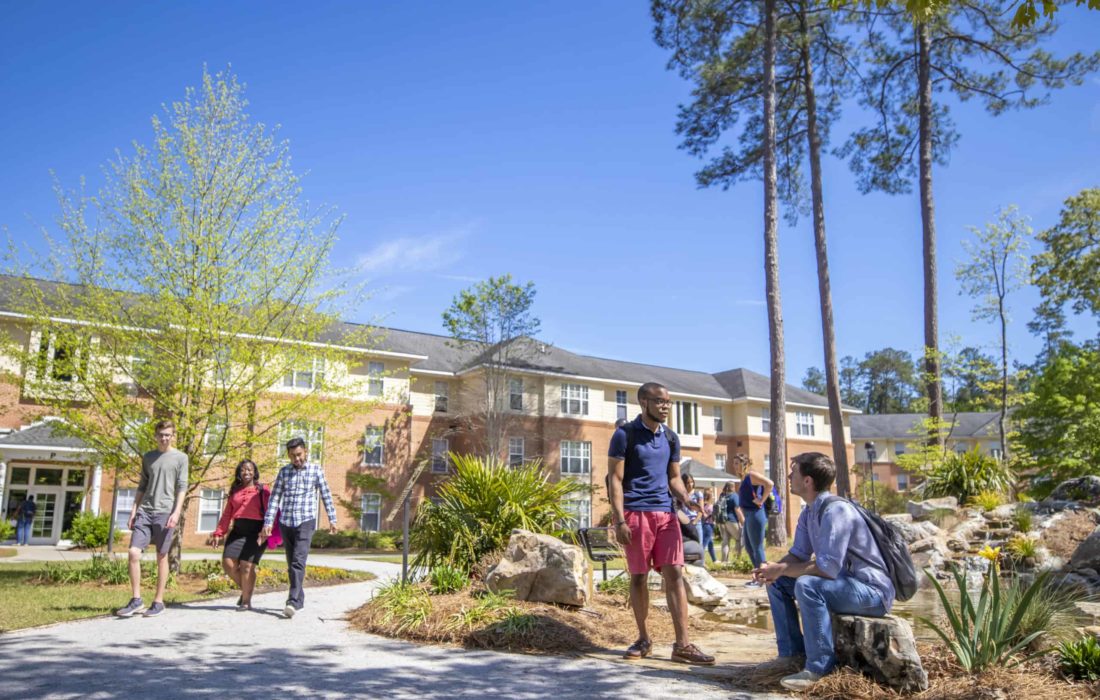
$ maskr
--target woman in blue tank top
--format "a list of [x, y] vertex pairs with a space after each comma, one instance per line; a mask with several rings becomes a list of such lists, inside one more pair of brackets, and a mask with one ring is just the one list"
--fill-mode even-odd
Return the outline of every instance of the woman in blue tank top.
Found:
[[[743, 530], [747, 552], [754, 568], [758, 568], [766, 559], [764, 544], [767, 520], [767, 515], [763, 507], [766, 496], [773, 487], [773, 482], [761, 473], [747, 468], [742, 479], [739, 494], [740, 505], [745, 519]], [[758, 587], [763, 584], [750, 580], [746, 585], [750, 587]]]

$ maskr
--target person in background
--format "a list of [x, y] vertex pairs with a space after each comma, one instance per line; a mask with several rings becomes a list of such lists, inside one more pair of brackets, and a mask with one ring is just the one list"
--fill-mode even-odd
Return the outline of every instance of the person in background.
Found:
[[723, 487], [717, 507], [722, 521], [719, 525], [722, 542], [721, 550], [723, 562], [728, 562], [731, 549], [736, 545], [736, 558], [740, 559], [742, 552], [742, 535], [744, 516], [741, 510], [737, 488], [740, 482], [727, 482]]
[[694, 478], [689, 474], [681, 474], [681, 479], [689, 499], [683, 506], [695, 512], [695, 517], [692, 518], [692, 524], [696, 528], [697, 534], [696, 541], [703, 542], [702, 519], [703, 510], [702, 503], [702, 497], [700, 493], [696, 491]]
[[[775, 484], [761, 473], [753, 470], [749, 463], [743, 476], [739, 492], [740, 507], [744, 517], [744, 525], [745, 545], [754, 568], [759, 568], [766, 560], [764, 544], [767, 520], [767, 516], [764, 506], [766, 496]], [[757, 579], [747, 582], [747, 587], [758, 587], [762, 585]]]
[[268, 487], [259, 483], [259, 472], [254, 462], [244, 458], [237, 466], [227, 502], [217, 526], [209, 539], [211, 545], [216, 548], [228, 531], [223, 554], [222, 563], [225, 573], [240, 587], [241, 595], [237, 602], [237, 611], [251, 610], [251, 602], [256, 580], [256, 570], [267, 547], [267, 541], [260, 538], [267, 501], [271, 498]]
[[711, 491], [707, 490], [703, 495], [701, 521], [702, 537], [701, 542], [703, 549], [709, 552], [712, 562], [717, 562], [714, 545], [715, 523]]
[[17, 546], [28, 546], [33, 526], [34, 517], [37, 511], [37, 505], [32, 494], [28, 494], [16, 509], [14, 516], [16, 523], [16, 542]]

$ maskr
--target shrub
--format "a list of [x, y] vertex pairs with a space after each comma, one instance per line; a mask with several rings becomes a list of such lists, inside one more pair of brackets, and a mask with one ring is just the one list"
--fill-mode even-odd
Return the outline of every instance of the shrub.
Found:
[[1029, 558], [1036, 558], [1038, 551], [1038, 544], [1036, 540], [1024, 535], [1015, 535], [1005, 545], [1006, 553], [1013, 559], [1017, 561]]
[[877, 512], [882, 514], [907, 513], [906, 505], [909, 498], [886, 485], [871, 481], [861, 481], [858, 490], [858, 501], [869, 509], [874, 502], [874, 507]]
[[952, 652], [960, 666], [970, 673], [980, 672], [993, 665], [1014, 666], [1026, 659], [1018, 656], [1045, 633], [1043, 629], [1033, 629], [1026, 633], [1021, 623], [1042, 589], [1047, 586], [1048, 573], [1040, 574], [1027, 588], [1015, 584], [1002, 590], [996, 558], [999, 552], [987, 549], [982, 555], [991, 559], [991, 566], [984, 578], [977, 602], [967, 587], [966, 573], [956, 568], [953, 574], [958, 593], [958, 603], [953, 603], [940, 582], [926, 570], [926, 575], [935, 587], [947, 617], [948, 625], [946, 630], [925, 617], [919, 618], [940, 637]]
[[1023, 508], [1017, 508], [1014, 512], [1012, 518], [1012, 522], [1014, 529], [1021, 533], [1026, 533], [1032, 530], [1033, 524], [1033, 516], [1030, 511]]
[[743, 553], [738, 557], [733, 558], [730, 562], [712, 562], [706, 565], [707, 570], [718, 572], [729, 571], [736, 573], [743, 574], [751, 572], [754, 567], [746, 554]]
[[438, 504], [428, 500], [419, 507], [409, 546], [418, 553], [412, 565], [432, 569], [444, 562], [472, 572], [484, 555], [504, 549], [515, 528], [559, 536], [565, 535], [568, 516], [564, 503], [567, 497], [587, 487], [567, 478], [554, 482], [538, 462], [528, 463], [518, 467], [510, 467], [497, 460], [487, 460], [472, 456], [451, 454], [454, 472], [437, 490]]
[[[76, 546], [86, 548], [97, 549], [104, 547], [107, 543], [110, 530], [110, 515], [106, 513], [98, 515], [87, 512], [81, 512], [74, 516], [69, 529], [64, 533], [64, 537], [73, 541]], [[116, 543], [120, 542], [123, 536], [121, 531], [115, 531], [114, 538]]]
[[[1022, 615], [1016, 637], [1018, 642], [1037, 632], [1041, 633], [1029, 644], [1032, 649], [1048, 648], [1059, 642], [1068, 640], [1077, 632], [1077, 603], [1082, 599], [1075, 588], [1046, 580], [1037, 590]], [[1011, 593], [1011, 598], [1017, 601], [1022, 601], [1022, 584], [1018, 581], [1013, 581], [1010, 585], [1017, 589]]]
[[395, 581], [384, 586], [377, 591], [372, 604], [379, 606], [384, 611], [380, 621], [384, 624], [397, 623], [397, 631], [403, 633], [417, 629], [425, 623], [429, 616], [432, 608], [431, 600], [426, 591], [416, 583]]
[[369, 549], [387, 550], [391, 551], [400, 549], [399, 543], [401, 539], [400, 535], [396, 536], [387, 533], [379, 532], [375, 532], [368, 535], [366, 546]]
[[[90, 560], [79, 562], [46, 562], [42, 578], [45, 582], [63, 584], [96, 583], [111, 585], [129, 583], [129, 571], [127, 559], [117, 559], [94, 553]], [[156, 564], [151, 562], [142, 562], [142, 577], [145, 582], [156, 582]], [[175, 574], [170, 574], [168, 585], [175, 586]]]
[[334, 534], [323, 530], [318, 530], [314, 534], [311, 544], [312, 548], [327, 549], [343, 549], [361, 547], [365, 547], [368, 539], [368, 533], [361, 530], [343, 530]]
[[4, 518], [0, 518], [0, 541], [6, 541], [4, 540], [14, 539], [16, 531], [15, 527], [11, 522]]
[[990, 511], [1004, 504], [1006, 500], [1000, 493], [992, 491], [984, 491], [972, 496], [969, 500], [969, 505], [977, 507], [983, 510]]
[[1064, 674], [1076, 680], [1094, 682], [1100, 679], [1100, 643], [1095, 636], [1089, 635], [1076, 641], [1062, 643], [1058, 649], [1058, 664]]
[[465, 570], [446, 564], [440, 564], [431, 570], [429, 577], [432, 593], [437, 594], [446, 594], [456, 592], [465, 588], [469, 581], [469, 576]]
[[617, 576], [606, 581], [600, 581], [597, 585], [597, 590], [602, 593], [617, 596], [628, 597], [630, 590], [630, 579], [626, 576]]
[[920, 487], [923, 498], [932, 498], [954, 496], [962, 503], [970, 502], [977, 495], [984, 492], [1007, 493], [1015, 479], [1014, 472], [1008, 464], [983, 454], [976, 448], [964, 453], [950, 452], [944, 459], [923, 472], [924, 481]]

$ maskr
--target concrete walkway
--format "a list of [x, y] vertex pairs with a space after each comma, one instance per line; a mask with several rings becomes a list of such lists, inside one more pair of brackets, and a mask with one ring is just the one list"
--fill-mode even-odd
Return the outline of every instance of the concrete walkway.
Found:
[[[86, 698], [94, 700], [152, 697], [168, 700], [202, 697], [255, 698], [289, 697], [300, 698], [390, 697], [399, 698], [463, 697], [542, 698], [737, 698], [761, 700], [780, 696], [731, 692], [729, 687], [686, 668], [678, 672], [586, 657], [534, 656], [416, 645], [351, 631], [342, 619], [346, 612], [362, 604], [382, 581], [400, 570], [397, 565], [321, 554], [310, 556], [310, 563], [370, 571], [381, 577], [376, 581], [307, 590], [306, 608], [290, 621], [279, 616], [286, 593], [278, 592], [256, 596], [253, 612], [236, 612], [231, 598], [172, 606], [162, 617], [147, 619], [99, 618], [0, 635], [0, 698]], [[68, 552], [64, 559], [84, 558]]]

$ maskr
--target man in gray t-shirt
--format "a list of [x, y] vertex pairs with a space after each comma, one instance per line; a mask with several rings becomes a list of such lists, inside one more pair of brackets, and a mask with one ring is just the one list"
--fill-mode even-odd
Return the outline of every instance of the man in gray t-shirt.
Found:
[[[121, 617], [129, 617], [144, 611], [146, 618], [164, 613], [163, 597], [168, 577], [168, 555], [172, 542], [175, 528], [179, 520], [188, 483], [188, 457], [172, 447], [175, 431], [174, 424], [166, 419], [156, 423], [155, 434], [158, 448], [143, 455], [141, 476], [129, 520], [129, 528], [132, 533], [129, 551], [129, 570], [132, 594], [129, 604], [115, 613]], [[141, 557], [144, 550], [151, 543], [155, 546], [158, 568], [157, 588], [153, 604], [146, 610], [141, 597]]]

